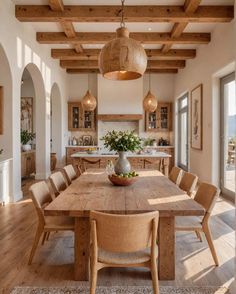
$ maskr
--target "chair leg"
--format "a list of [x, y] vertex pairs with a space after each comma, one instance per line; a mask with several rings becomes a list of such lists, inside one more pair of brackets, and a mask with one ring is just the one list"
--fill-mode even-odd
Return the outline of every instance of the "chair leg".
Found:
[[47, 232], [44, 232], [42, 240], [42, 245], [44, 245], [47, 235]]
[[29, 266], [31, 264], [36, 250], [39, 242], [40, 240], [40, 238], [43, 232], [43, 229], [39, 227], [38, 227], [36, 232], [33, 244], [30, 255], [28, 263]]
[[200, 233], [197, 229], [195, 232], [197, 237], [198, 238], [200, 242], [202, 242], [202, 238]]
[[203, 225], [203, 230], [207, 240], [212, 256], [216, 266], [219, 266], [219, 263], [217, 255], [215, 249], [212, 239], [211, 233], [207, 223]]
[[91, 263], [90, 281], [90, 294], [95, 294], [96, 292], [97, 277], [97, 273], [98, 271], [96, 267], [96, 264], [91, 264], [94, 262], [90, 261]]
[[46, 240], [48, 241], [49, 240], [50, 232], [47, 232], [47, 235]]
[[152, 277], [153, 289], [153, 293], [155, 294], [159, 294], [159, 283], [158, 278], [157, 263], [156, 259], [153, 261], [151, 261], [151, 273]]

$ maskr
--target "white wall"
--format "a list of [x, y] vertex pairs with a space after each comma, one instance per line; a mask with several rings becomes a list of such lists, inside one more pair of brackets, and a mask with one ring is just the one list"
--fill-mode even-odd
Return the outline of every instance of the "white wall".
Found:
[[[66, 74], [59, 66], [57, 61], [53, 60], [50, 56], [50, 47], [38, 44], [36, 40], [36, 33], [30, 25], [21, 23], [15, 18], [15, 8], [13, 2], [6, 0], [2, 0], [0, 4], [0, 43], [4, 50], [8, 60], [12, 74], [12, 94], [8, 102], [11, 108], [6, 115], [10, 118], [11, 122], [8, 123], [9, 127], [7, 131], [10, 138], [8, 146], [5, 151], [10, 153], [13, 158], [12, 184], [12, 200], [20, 199], [22, 195], [21, 190], [21, 185], [20, 138], [20, 113], [21, 79], [24, 68], [31, 63], [37, 68], [42, 78], [44, 85], [44, 91], [42, 99], [46, 99], [41, 104], [41, 108], [36, 110], [41, 114], [41, 119], [38, 114], [38, 119], [46, 121], [40, 131], [40, 136], [45, 138], [43, 148], [41, 154], [42, 158], [36, 160], [41, 163], [39, 172], [39, 177], [46, 178], [50, 172], [50, 93], [52, 85], [55, 81], [60, 86], [60, 90], [62, 94], [62, 100], [63, 114], [66, 114], [66, 99], [67, 95]], [[63, 136], [67, 139], [67, 133], [65, 115], [62, 116], [63, 132]], [[0, 138], [0, 146], [4, 144], [2, 136]]]
[[100, 73], [98, 76], [98, 114], [142, 114], [143, 110], [142, 104], [143, 96], [143, 78], [138, 79], [129, 81], [116, 81], [105, 79]]
[[185, 69], [181, 70], [175, 79], [175, 98], [177, 99], [183, 94], [190, 91], [198, 85], [202, 83], [203, 85], [203, 150], [190, 149], [190, 170], [198, 175], [201, 180], [212, 182], [218, 185], [219, 175], [219, 106], [219, 77], [234, 70], [235, 54], [236, 48], [234, 43], [235, 37], [234, 22], [224, 24], [216, 27], [216, 28], [212, 34], [212, 40], [208, 45], [200, 46], [197, 50], [197, 58], [188, 61]]

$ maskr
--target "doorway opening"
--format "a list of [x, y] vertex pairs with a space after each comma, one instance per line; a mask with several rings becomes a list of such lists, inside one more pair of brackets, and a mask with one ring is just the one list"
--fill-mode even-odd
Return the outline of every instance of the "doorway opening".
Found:
[[221, 90], [220, 108], [221, 110], [220, 116], [221, 128], [220, 134], [221, 140], [221, 165], [220, 180], [221, 190], [223, 194], [229, 197], [233, 200], [235, 197], [235, 182], [236, 160], [236, 105], [235, 82], [235, 73], [231, 73], [231, 74], [224, 77], [220, 80]]
[[188, 171], [188, 144], [189, 146], [188, 137], [188, 110], [189, 104], [188, 99], [188, 95], [186, 92], [186, 94], [179, 98], [177, 104], [178, 113], [177, 111], [178, 123], [178, 129], [177, 133], [178, 137], [178, 147], [177, 162], [178, 166], [187, 171]]

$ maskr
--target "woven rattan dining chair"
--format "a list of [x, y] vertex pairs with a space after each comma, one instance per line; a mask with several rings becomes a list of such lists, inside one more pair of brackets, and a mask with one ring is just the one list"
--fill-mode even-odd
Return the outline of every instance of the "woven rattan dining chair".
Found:
[[176, 217], [176, 231], [195, 231], [202, 242], [201, 236], [201, 232], [204, 233], [210, 249], [214, 261], [217, 267], [219, 264], [217, 256], [212, 239], [211, 233], [209, 227], [209, 219], [214, 206], [216, 201], [219, 194], [219, 190], [213, 185], [206, 183], [201, 183], [195, 195], [194, 200], [204, 207], [205, 211], [205, 214], [203, 218], [201, 217], [188, 216], [180, 217]]
[[190, 197], [192, 197], [194, 190], [198, 181], [198, 177], [194, 174], [188, 172], [184, 172], [184, 174], [181, 180], [179, 185], [180, 189], [184, 190]]
[[97, 279], [97, 271], [105, 267], [146, 267], [151, 270], [154, 294], [159, 294], [157, 266], [157, 246], [156, 242], [158, 226], [159, 214], [158, 212], [154, 212], [132, 215], [121, 215], [107, 214], [99, 212], [91, 211], [90, 217], [91, 227], [91, 239], [90, 262], [91, 267], [90, 272], [90, 294], [95, 294]]
[[179, 185], [183, 175], [183, 170], [181, 168], [174, 166], [171, 170], [170, 174], [169, 175], [169, 179], [174, 183], [177, 185]]
[[80, 174], [81, 173], [78, 173], [76, 172], [74, 167], [72, 166], [74, 165], [69, 164], [71, 165], [68, 165], [64, 167], [63, 168], [67, 181], [69, 185], [71, 184], [73, 180], [77, 179]]
[[39, 242], [43, 233], [42, 245], [43, 244], [49, 233], [53, 231], [74, 231], [74, 222], [73, 218], [68, 217], [56, 216], [44, 216], [44, 210], [47, 205], [52, 201], [52, 196], [50, 192], [49, 188], [45, 181], [41, 181], [32, 185], [29, 190], [31, 193], [31, 197], [33, 201], [34, 206], [35, 206], [38, 217], [38, 225], [34, 240], [31, 251], [29, 259], [28, 264], [31, 264], [36, 250]]
[[55, 196], [57, 196], [68, 187], [68, 185], [62, 172], [60, 171], [59, 171], [50, 175], [49, 179], [55, 194]]
[[92, 165], [93, 166], [95, 166], [99, 168], [101, 167], [101, 159], [95, 160], [87, 160], [89, 159], [82, 158], [81, 164], [81, 168], [82, 172], [85, 172], [88, 167]]

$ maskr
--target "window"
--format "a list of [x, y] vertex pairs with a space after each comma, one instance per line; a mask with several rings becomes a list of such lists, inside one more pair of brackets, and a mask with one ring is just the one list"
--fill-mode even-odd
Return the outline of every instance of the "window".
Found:
[[221, 114], [221, 174], [221, 178], [220, 180], [222, 193], [228, 196], [233, 198], [235, 195], [235, 170], [236, 164], [235, 160], [236, 148], [236, 106], [235, 83], [235, 72], [221, 79]]
[[178, 106], [178, 130], [177, 134], [178, 136], [177, 140], [178, 146], [178, 166], [185, 170], [188, 170], [188, 94], [186, 94], [177, 100], [179, 101], [177, 102]]

